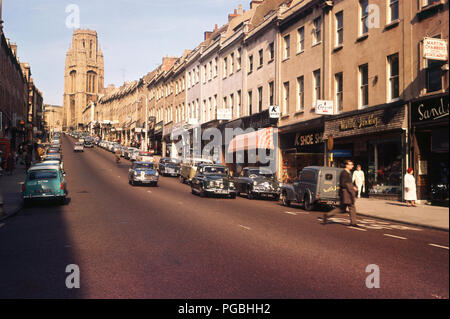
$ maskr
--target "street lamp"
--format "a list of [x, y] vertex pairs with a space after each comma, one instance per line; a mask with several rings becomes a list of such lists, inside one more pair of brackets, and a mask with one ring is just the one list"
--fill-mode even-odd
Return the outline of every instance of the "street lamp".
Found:
[[[148, 144], [147, 146], [148, 140], [148, 99], [147, 95], [144, 94], [140, 94], [142, 95], [138, 97], [137, 102], [140, 102], [140, 97], [144, 96], [145, 98], [146, 105], [145, 120], [145, 139], [143, 145], [143, 150], [146, 151], [148, 150]], [[137, 111], [136, 114], [137, 116]]]

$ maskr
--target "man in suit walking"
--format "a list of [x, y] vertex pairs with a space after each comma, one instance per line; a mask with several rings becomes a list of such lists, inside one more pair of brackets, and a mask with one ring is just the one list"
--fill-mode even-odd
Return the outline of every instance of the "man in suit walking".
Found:
[[353, 185], [352, 180], [351, 170], [353, 169], [354, 165], [352, 161], [346, 159], [345, 164], [345, 170], [343, 170], [340, 176], [340, 207], [338, 207], [329, 212], [324, 214], [323, 219], [323, 224], [326, 224], [328, 218], [340, 213], [345, 214], [348, 208], [350, 216], [351, 222], [350, 226], [357, 227], [356, 213], [356, 209], [355, 205], [357, 188]]

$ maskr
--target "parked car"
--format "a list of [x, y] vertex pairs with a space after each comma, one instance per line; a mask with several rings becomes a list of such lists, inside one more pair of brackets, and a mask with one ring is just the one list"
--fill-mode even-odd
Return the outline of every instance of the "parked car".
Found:
[[139, 183], [142, 184], [150, 184], [156, 187], [159, 180], [159, 174], [157, 171], [153, 162], [134, 162], [129, 170], [129, 184], [133, 185], [133, 186]]
[[82, 142], [76, 142], [74, 146], [74, 152], [84, 152], [84, 143]]
[[44, 200], [53, 199], [57, 200], [61, 203], [65, 203], [67, 192], [66, 182], [64, 175], [59, 166], [48, 166], [44, 167], [33, 167], [28, 170], [24, 184], [22, 186], [22, 197], [26, 206], [33, 200]]
[[178, 176], [180, 173], [180, 165], [181, 161], [179, 159], [173, 158], [161, 158], [159, 162], [158, 169], [159, 173], [164, 176], [167, 175], [174, 176]]
[[180, 166], [180, 176], [179, 178], [181, 183], [190, 183], [195, 175], [197, 170], [198, 165], [203, 164], [201, 163], [208, 164], [214, 164], [213, 160], [198, 158], [189, 158], [191, 159], [187, 159], [183, 160]]
[[48, 160], [46, 161], [45, 161], [32, 165], [32, 167], [41, 167], [56, 166], [60, 167], [60, 168], [64, 175], [65, 177], [65, 171], [63, 169], [62, 163], [61, 161], [53, 160]]
[[234, 199], [236, 196], [236, 191], [235, 184], [232, 177], [229, 174], [229, 169], [225, 166], [214, 164], [199, 164], [196, 174], [193, 178], [191, 182], [191, 190], [193, 194], [198, 194], [202, 197], [209, 195], [224, 195], [229, 196]]
[[88, 148], [92, 148], [94, 147], [94, 143], [92, 139], [86, 139], [84, 142], [84, 147]]
[[114, 153], [115, 153], [119, 150], [121, 150], [122, 146], [120, 144], [116, 143], [114, 143], [111, 149], [111, 152]]
[[259, 197], [274, 197], [277, 201], [280, 197], [282, 183], [277, 180], [275, 175], [270, 169], [263, 167], [245, 167], [241, 172], [239, 176], [235, 178], [236, 186], [238, 195], [242, 194], [246, 194], [248, 199], [253, 199]]
[[343, 170], [342, 168], [321, 167], [311, 166], [303, 169], [297, 181], [292, 184], [283, 184], [281, 198], [283, 205], [289, 206], [294, 202], [299, 203], [304, 205], [305, 210], [311, 211], [315, 209], [316, 205], [320, 204], [335, 205], [339, 204], [340, 175]]
[[139, 152], [136, 158], [136, 161], [141, 162], [152, 162], [153, 164], [154, 160], [153, 153], [151, 152], [139, 151]]
[[133, 151], [136, 150], [138, 151], [139, 150], [133, 147], [127, 147], [124, 153], [124, 158], [130, 160], [132, 155]]
[[125, 146], [121, 146], [120, 151], [121, 149], [121, 157], [125, 157], [125, 153], [128, 148]]
[[138, 149], [133, 149], [131, 152], [130, 157], [130, 161], [137, 161], [138, 155], [139, 157], [140, 150]]

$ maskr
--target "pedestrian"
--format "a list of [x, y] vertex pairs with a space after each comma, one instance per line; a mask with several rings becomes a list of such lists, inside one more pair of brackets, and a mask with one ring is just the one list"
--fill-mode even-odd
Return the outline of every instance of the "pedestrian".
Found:
[[27, 147], [25, 152], [24, 153], [25, 172], [26, 170], [26, 173], [31, 166], [32, 158], [32, 152], [31, 147]]
[[404, 190], [405, 188], [404, 198], [407, 204], [407, 207], [416, 207], [415, 202], [417, 199], [416, 184], [415, 179], [413, 175], [414, 172], [412, 168], [408, 168], [407, 172], [404, 177]]
[[365, 192], [365, 178], [364, 171], [362, 171], [361, 166], [362, 165], [357, 165], [357, 170], [354, 171], [353, 174], [352, 180], [353, 182], [356, 186], [358, 190], [358, 198], [361, 198], [361, 193], [364, 192]]
[[13, 173], [15, 166], [15, 153], [11, 153], [8, 158], [7, 160], [7, 164], [6, 171], [7, 169], [7, 174], [11, 176]]
[[326, 224], [328, 218], [340, 213], [344, 214], [347, 213], [347, 209], [349, 210], [350, 218], [350, 226], [358, 227], [356, 217], [356, 209], [355, 205], [357, 188], [353, 185], [352, 180], [351, 170], [353, 169], [354, 165], [352, 161], [346, 159], [345, 164], [345, 168], [340, 175], [340, 206], [327, 213], [323, 214], [323, 224]]

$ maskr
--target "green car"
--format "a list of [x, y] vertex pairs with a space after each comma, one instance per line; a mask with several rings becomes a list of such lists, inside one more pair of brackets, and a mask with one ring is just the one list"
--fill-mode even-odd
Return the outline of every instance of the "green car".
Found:
[[22, 196], [24, 201], [24, 205], [28, 205], [33, 200], [46, 200], [51, 199], [56, 200], [63, 205], [66, 202], [67, 190], [64, 174], [58, 165], [54, 165], [52, 166], [37, 166], [33, 167], [28, 170], [25, 182], [22, 187]]

